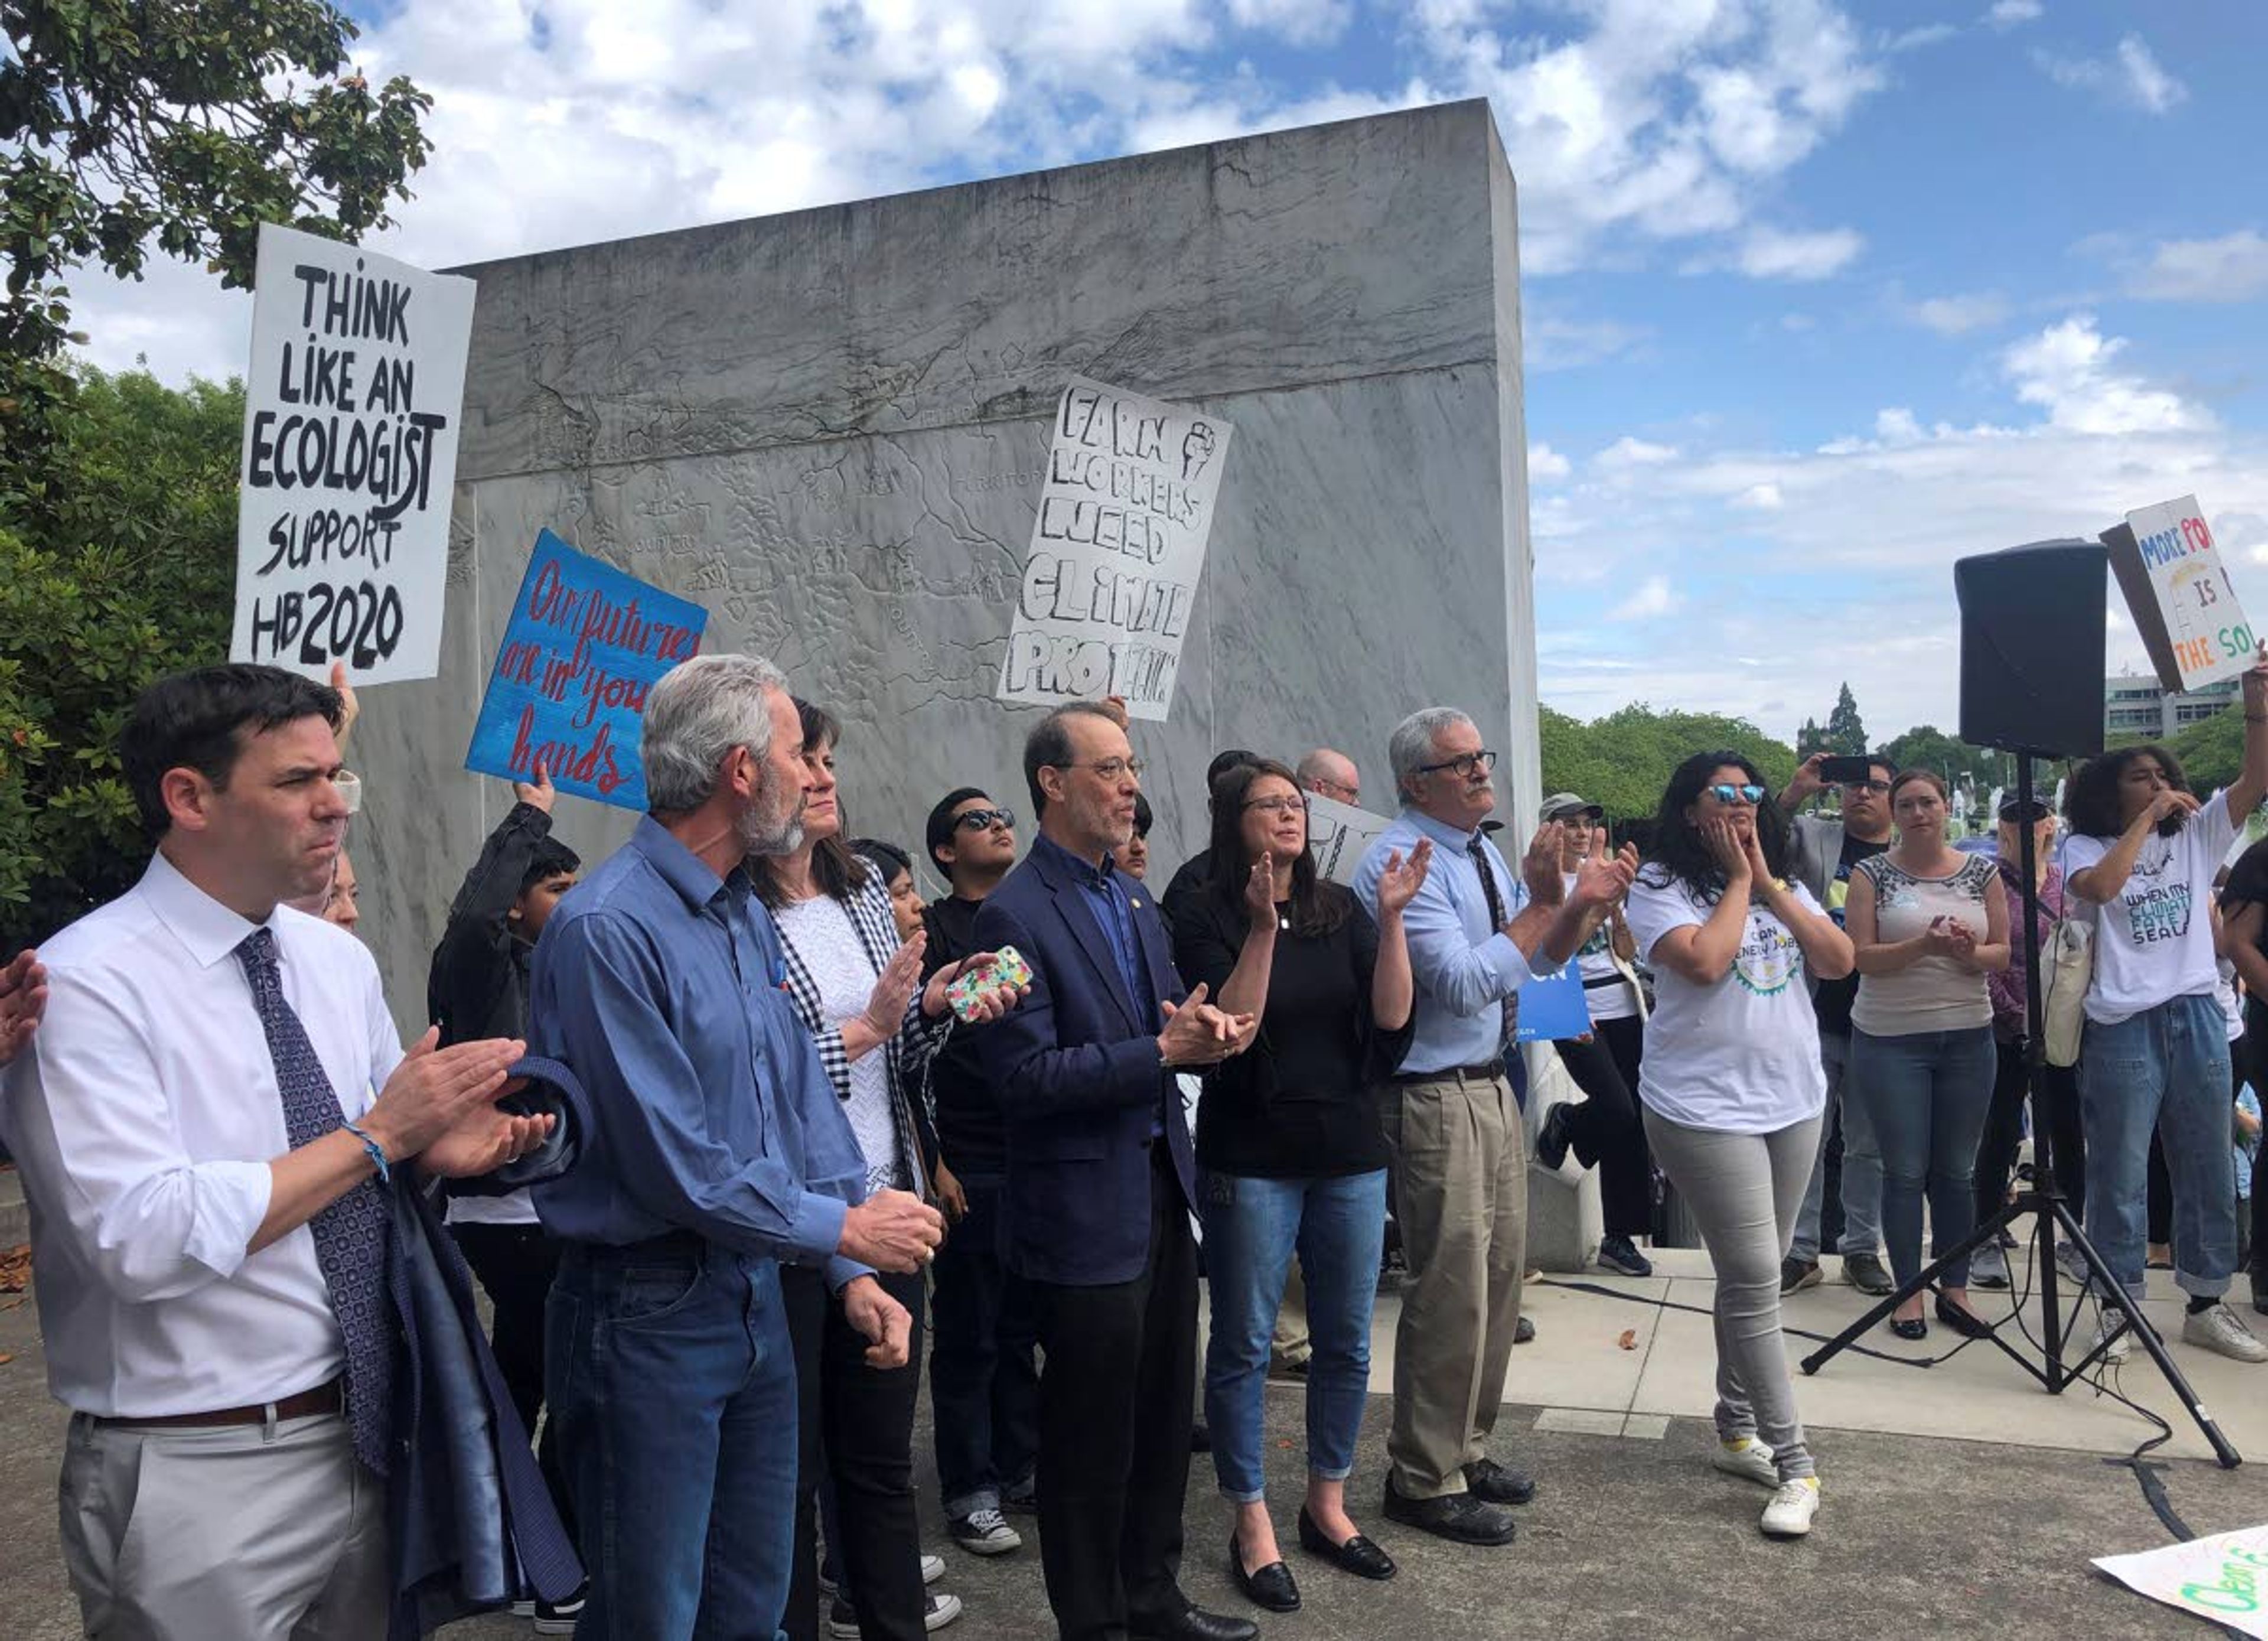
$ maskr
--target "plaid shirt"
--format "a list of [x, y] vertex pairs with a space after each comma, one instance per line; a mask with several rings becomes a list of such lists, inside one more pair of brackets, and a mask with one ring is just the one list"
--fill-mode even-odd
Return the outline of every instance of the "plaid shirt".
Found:
[[[917, 988], [899, 1033], [871, 1052], [882, 1054], [905, 1186], [927, 1200], [932, 1194], [924, 1158], [924, 1135], [934, 1131], [934, 1112], [929, 1108], [928, 1064], [950, 1035], [956, 1019], [949, 1010], [934, 1021], [923, 1012], [922, 989]], [[840, 1100], [850, 1097], [850, 1062], [840, 1027], [825, 1022], [820, 988], [785, 930], [780, 929], [788, 994], [797, 1014], [814, 1037], [823, 1067]], [[844, 903], [845, 912], [876, 977], [902, 945], [880, 875], [870, 870], [864, 883]], [[917, 1098], [924, 1103], [917, 1117], [915, 1107]]]

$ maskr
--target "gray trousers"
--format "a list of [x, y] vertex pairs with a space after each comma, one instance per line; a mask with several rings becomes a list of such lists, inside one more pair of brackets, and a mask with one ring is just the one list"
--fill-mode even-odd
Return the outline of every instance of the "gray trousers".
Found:
[[1409, 1269], [1395, 1337], [1393, 1417], [1388, 1445], [1394, 1487], [1405, 1498], [1425, 1499], [1467, 1491], [1462, 1467], [1487, 1456], [1487, 1441], [1498, 1417], [1519, 1315], [1525, 1265], [1528, 1166], [1522, 1116], [1507, 1080], [1450, 1074], [1437, 1079], [1394, 1085], [1381, 1106], [1391, 1152], [1395, 1211]]
[[1843, 1098], [1851, 1038], [1822, 1031], [1819, 1037], [1828, 1101], [1819, 1131], [1815, 1158], [1795, 1226], [1790, 1252], [1797, 1260], [1814, 1263], [1820, 1254], [1828, 1145], [1839, 1107], [1844, 1138], [1840, 1197], [1844, 1213], [1844, 1225], [1837, 1253], [1879, 1253], [1882, 1247], [1881, 1223], [1882, 1167], [1875, 1138], [1863, 1102]]
[[1647, 1109], [1644, 1118], [1652, 1153], [1688, 1206], [1702, 1233], [1715, 1269], [1714, 1329], [1718, 1355], [1717, 1431], [1723, 1440], [1753, 1435], [1772, 1448], [1782, 1481], [1816, 1474], [1805, 1444], [1782, 1339], [1779, 1277], [1799, 1203], [1815, 1154], [1819, 1117], [1765, 1135], [1738, 1134], [1686, 1127]]
[[70, 1421], [60, 1482], [61, 1537], [67, 1571], [80, 1601], [85, 1633], [93, 1641], [381, 1641], [387, 1628], [388, 1580], [384, 1483], [357, 1462], [345, 1418], [330, 1413], [261, 1425], [186, 1430], [99, 1424], [82, 1413]]

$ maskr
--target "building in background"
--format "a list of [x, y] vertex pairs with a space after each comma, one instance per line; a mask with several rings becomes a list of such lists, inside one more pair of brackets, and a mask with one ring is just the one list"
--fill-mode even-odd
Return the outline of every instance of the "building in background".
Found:
[[2190, 725], [2213, 717], [2241, 695], [2241, 681], [2234, 677], [2191, 693], [2167, 690], [2153, 674], [2123, 673], [2104, 679], [2104, 727], [2106, 737], [2126, 736], [2168, 739]]

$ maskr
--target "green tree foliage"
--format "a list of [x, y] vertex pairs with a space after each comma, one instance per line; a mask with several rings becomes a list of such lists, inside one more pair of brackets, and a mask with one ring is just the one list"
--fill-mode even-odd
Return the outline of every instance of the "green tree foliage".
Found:
[[135, 694], [166, 673], [225, 659], [232, 601], [238, 458], [244, 406], [241, 385], [195, 382], [178, 392], [140, 372], [111, 377], [91, 370], [78, 373], [51, 460], [62, 482], [49, 522], [36, 539], [0, 519], [0, 955], [41, 937], [131, 885], [148, 857], [115, 754], [117, 732]]
[[1807, 717], [1799, 732], [1796, 746], [1796, 753], [1799, 762], [1808, 758], [1817, 752], [1827, 749], [1825, 733], [1814, 718]]
[[1997, 751], [1978, 747], [1928, 725], [1921, 725], [1883, 744], [1879, 750], [1900, 769], [1923, 767], [1945, 776], [1949, 785], [1958, 786], [1963, 776], [1970, 778], [1982, 796], [2006, 779], [2013, 766], [2011, 760]]
[[1825, 750], [1847, 755], [1859, 755], [1871, 751], [1852, 691], [1846, 681], [1841, 685], [1837, 701], [1823, 732], [1822, 744]]
[[266, 220], [348, 239], [379, 225], [429, 150], [419, 123], [431, 99], [401, 77], [376, 90], [347, 67], [346, 49], [358, 31], [341, 9], [320, 0], [0, 0], [0, 248], [8, 273], [0, 298], [0, 523], [45, 546], [50, 511], [64, 506], [67, 465], [50, 465], [66, 432], [72, 379], [63, 350], [74, 339], [67, 276], [91, 261], [120, 276], [138, 276], [152, 241], [164, 254], [203, 264], [231, 287], [253, 283], [258, 224]]
[[1792, 778], [1796, 762], [1793, 749], [1742, 719], [1711, 714], [1658, 710], [1640, 703], [1587, 723], [1546, 706], [1539, 710], [1543, 782], [1547, 791], [1571, 791], [1603, 806], [1612, 821], [1652, 818], [1675, 765], [1697, 752], [1735, 750], [1755, 762], [1776, 791]]

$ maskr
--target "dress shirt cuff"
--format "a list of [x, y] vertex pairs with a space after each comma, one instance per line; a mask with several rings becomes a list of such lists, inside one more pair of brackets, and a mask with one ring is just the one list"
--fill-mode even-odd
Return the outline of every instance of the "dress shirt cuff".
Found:
[[805, 1192], [789, 1225], [786, 1240], [791, 1249], [812, 1263], [831, 1262], [839, 1246], [849, 1205], [839, 1198]]
[[1491, 935], [1474, 950], [1497, 975], [1503, 988], [1500, 997], [1516, 991], [1534, 976], [1528, 960], [1524, 958], [1514, 942], [1505, 933], [1499, 931]]
[[851, 1282], [862, 1277], [873, 1276], [877, 1274], [872, 1268], [844, 1256], [837, 1255], [828, 1261], [824, 1269], [824, 1278], [830, 1292], [838, 1294]]
[[272, 1168], [267, 1162], [209, 1161], [195, 1165], [196, 1188], [184, 1253], [224, 1279], [233, 1276], [247, 1257], [249, 1247], [270, 1206], [274, 1179]]

